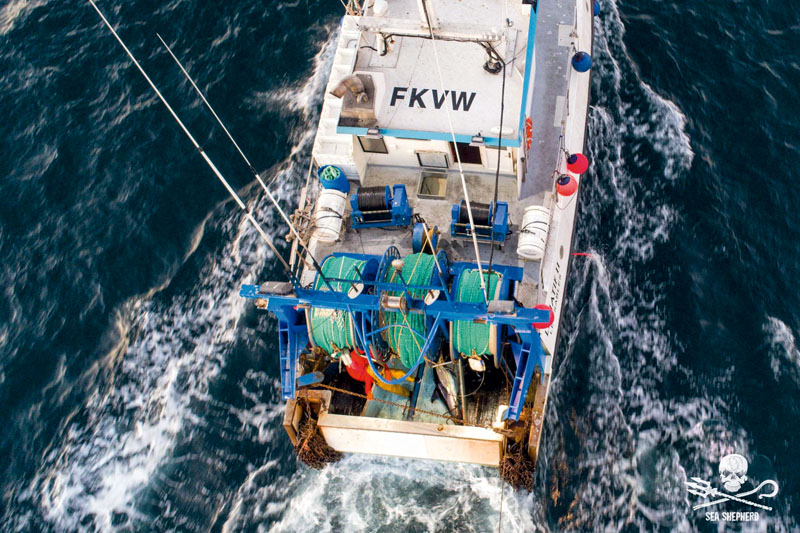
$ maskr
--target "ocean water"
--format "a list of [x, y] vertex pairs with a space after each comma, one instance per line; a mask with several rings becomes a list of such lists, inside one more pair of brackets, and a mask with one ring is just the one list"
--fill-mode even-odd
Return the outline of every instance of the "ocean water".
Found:
[[[800, 298], [796, 158], [800, 157], [799, 82], [800, 4], [784, 0], [684, 2], [601, 0], [602, 14], [596, 19], [593, 81], [587, 150], [594, 164], [583, 185], [575, 250], [594, 254], [574, 259], [562, 341], [533, 492], [514, 493], [489, 468], [353, 456], [318, 472], [299, 465], [282, 430], [274, 321], [236, 296], [240, 284], [279, 276], [279, 266], [85, 2], [10, 0], [0, 5], [0, 279], [3, 289], [0, 311], [0, 529], [4, 531], [493, 531], [571, 530], [797, 530], [800, 525]], [[257, 168], [272, 178], [271, 190], [290, 203], [303, 183], [341, 9], [339, 2], [201, 2], [193, 0], [102, 2], [101, 6], [208, 153], [266, 227], [278, 238], [286, 232], [248, 172], [156, 40], [157, 31], [174, 47]], [[735, 451], [749, 457], [753, 479], [776, 479], [781, 490], [755, 523], [726, 524], [707, 521], [682, 483], [689, 477], [715, 478], [720, 456]]]

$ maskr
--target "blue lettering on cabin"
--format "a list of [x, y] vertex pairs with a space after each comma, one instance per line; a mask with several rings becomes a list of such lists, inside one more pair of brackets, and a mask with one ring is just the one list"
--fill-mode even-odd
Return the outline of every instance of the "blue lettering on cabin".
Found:
[[462, 91], [456, 96], [456, 92], [451, 92], [450, 94], [452, 101], [453, 109], [457, 111], [462, 104], [465, 111], [469, 111], [475, 97], [476, 93], [471, 93], [468, 99], [466, 93]]
[[403, 87], [394, 87], [392, 95], [390, 102], [390, 106], [395, 106], [396, 102], [405, 98], [403, 93], [407, 92], [407, 88]]
[[422, 96], [429, 90], [427, 89], [418, 90], [417, 88], [412, 88], [409, 103], [409, 107], [414, 107], [415, 102], [422, 108], [426, 108], [424, 101], [422, 100]]
[[445, 90], [443, 94], [439, 98], [439, 92], [435, 89], [432, 90], [433, 95], [434, 107], [440, 110], [443, 105], [447, 95], [449, 91]]
[[445, 90], [443, 94], [435, 89], [424, 89], [401, 87], [394, 87], [392, 93], [389, 106], [396, 106], [400, 102], [406, 100], [406, 93], [411, 90], [408, 100], [408, 107], [412, 108], [417, 107], [425, 109], [427, 106], [424, 97], [430, 90], [432, 95], [433, 105], [435, 109], [441, 109], [446, 101], [449, 93], [452, 110], [458, 111], [469, 111], [474, 102], [476, 96], [476, 92], [456, 91]]

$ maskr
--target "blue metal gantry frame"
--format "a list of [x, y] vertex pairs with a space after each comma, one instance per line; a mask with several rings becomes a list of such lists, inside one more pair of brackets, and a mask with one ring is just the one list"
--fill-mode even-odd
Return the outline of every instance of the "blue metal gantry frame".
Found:
[[[240, 296], [250, 299], [267, 301], [267, 309], [277, 316], [279, 323], [280, 366], [283, 399], [295, 398], [297, 386], [296, 368], [299, 356], [309, 340], [304, 315], [305, 309], [320, 308], [341, 310], [352, 314], [357, 340], [363, 350], [368, 351], [368, 338], [375, 335], [377, 331], [368, 332], [353, 315], [369, 313], [380, 309], [380, 291], [405, 291], [416, 289], [441, 290], [442, 285], [421, 286], [363, 280], [354, 281], [328, 278], [330, 282], [345, 281], [374, 287], [377, 294], [369, 294], [366, 290], [351, 299], [346, 293], [297, 288], [294, 295], [281, 295], [261, 293], [259, 285], [242, 285]], [[512, 328], [520, 340], [520, 344], [512, 343], [513, 352], [517, 367], [512, 388], [509, 405], [504, 418], [519, 420], [537, 363], [544, 370], [546, 354], [534, 324], [548, 323], [551, 311], [515, 306], [512, 313], [490, 313], [484, 303], [460, 303], [449, 297], [426, 304], [423, 300], [407, 299], [407, 313], [420, 313], [432, 317], [433, 327], [430, 328], [417, 364], [408, 371], [413, 373], [434, 345], [435, 338], [446, 321], [463, 320], [481, 322]], [[502, 271], [510, 279], [519, 279], [519, 268], [496, 265], [495, 270]], [[451, 263], [447, 274], [457, 273], [467, 268], [477, 268], [473, 263]], [[372, 364], [371, 357], [367, 359]]]

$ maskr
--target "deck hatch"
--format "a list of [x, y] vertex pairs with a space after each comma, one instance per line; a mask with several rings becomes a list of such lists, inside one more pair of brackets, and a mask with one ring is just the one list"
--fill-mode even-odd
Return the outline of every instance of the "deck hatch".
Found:
[[417, 197], [421, 199], [442, 199], [446, 198], [447, 179], [447, 172], [439, 170], [423, 169], [420, 174], [419, 183], [417, 190]]
[[483, 164], [480, 147], [471, 145], [470, 143], [456, 142], [458, 143], [449, 142], [453, 159], [457, 161], [459, 160], [463, 164], [472, 164], [481, 165]]

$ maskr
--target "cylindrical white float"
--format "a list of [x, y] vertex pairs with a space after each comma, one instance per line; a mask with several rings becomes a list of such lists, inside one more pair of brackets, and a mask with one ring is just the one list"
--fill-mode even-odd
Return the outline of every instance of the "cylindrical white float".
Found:
[[528, 260], [540, 261], [544, 254], [550, 222], [550, 210], [543, 206], [536, 205], [524, 209], [517, 250], [518, 257]]
[[316, 227], [314, 235], [319, 242], [333, 242], [339, 239], [341, 231], [345, 209], [347, 201], [347, 194], [335, 189], [322, 189], [316, 203], [314, 218]]

